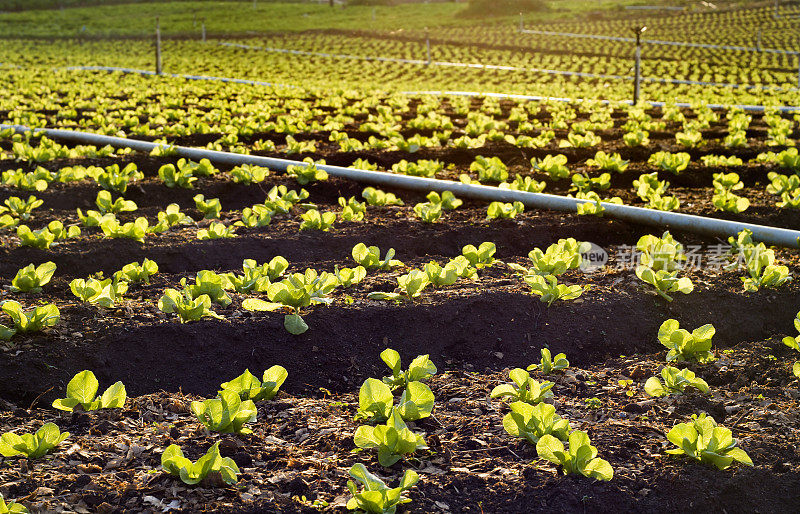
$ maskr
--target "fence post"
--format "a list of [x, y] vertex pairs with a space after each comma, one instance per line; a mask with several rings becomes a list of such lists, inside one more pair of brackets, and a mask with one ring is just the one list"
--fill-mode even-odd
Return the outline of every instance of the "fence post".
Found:
[[425, 32], [426, 36], [426, 46], [427, 64], [429, 67], [432, 63], [431, 50], [431, 46], [429, 34], [427, 27]]
[[206, 40], [206, 28], [204, 20], [203, 19], [201, 26], [202, 41], [205, 42]]
[[636, 48], [635, 53], [634, 76], [634, 82], [635, 80], [634, 89], [633, 104], [634, 106], [638, 104], [640, 96], [641, 70], [641, 35], [646, 29], [646, 27], [641, 27], [636, 29]]
[[161, 41], [160, 22], [158, 16], [156, 19], [156, 42], [156, 74], [161, 76], [162, 72], [161, 46]]

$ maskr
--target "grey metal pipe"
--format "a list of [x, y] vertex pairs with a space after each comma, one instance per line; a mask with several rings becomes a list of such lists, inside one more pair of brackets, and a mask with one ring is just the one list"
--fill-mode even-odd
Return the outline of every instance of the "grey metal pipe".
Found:
[[[317, 165], [330, 175], [370, 184], [425, 192], [449, 190], [458, 196], [480, 200], [509, 202], [520, 201], [527, 207], [572, 212], [576, 212], [579, 205], [590, 201], [549, 194], [502, 189], [491, 186], [466, 184], [458, 182], [327, 165]], [[752, 230], [754, 239], [770, 245], [800, 248], [800, 231], [657, 210], [603, 202], [604, 216], [663, 229], [670, 228], [705, 236], [722, 238], [734, 236], [744, 229]], [[198, 160], [205, 158], [217, 164], [236, 165], [248, 164], [266, 167], [285, 172], [290, 165], [307, 166], [304, 162], [269, 157], [246, 155], [190, 147], [172, 146], [180, 157]], [[46, 135], [51, 138], [88, 144], [130, 148], [137, 151], [150, 152], [156, 148], [168, 148], [169, 145], [96, 134], [58, 129], [34, 129], [34, 133]], [[18, 132], [26, 132], [32, 130], [26, 126], [0, 124], [0, 130], [12, 127]]]

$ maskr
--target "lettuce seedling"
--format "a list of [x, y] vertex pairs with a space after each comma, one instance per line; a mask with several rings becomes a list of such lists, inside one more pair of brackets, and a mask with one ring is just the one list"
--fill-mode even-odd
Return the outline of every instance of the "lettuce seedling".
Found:
[[343, 197], [339, 197], [338, 202], [342, 209], [340, 216], [342, 221], [363, 221], [366, 211], [366, 203], [359, 202], [353, 197], [346, 199]]
[[306, 157], [303, 162], [306, 164], [302, 165], [291, 165], [287, 167], [287, 172], [290, 176], [294, 176], [300, 185], [305, 185], [317, 181], [323, 181], [328, 179], [328, 175], [326, 171], [319, 169], [313, 159]]
[[549, 381], [541, 383], [530, 377], [528, 372], [520, 368], [515, 368], [508, 373], [513, 383], [497, 385], [491, 392], [491, 398], [497, 398], [510, 397], [515, 401], [520, 401], [534, 405], [553, 397], [552, 388], [555, 384]]
[[613, 470], [608, 462], [597, 457], [597, 449], [590, 444], [590, 440], [586, 432], [576, 430], [569, 433], [569, 449], [565, 450], [564, 445], [560, 440], [551, 435], [543, 435], [536, 444], [537, 453], [540, 457], [560, 466], [565, 474], [578, 474], [599, 480], [607, 481], [613, 479]]
[[29, 510], [24, 506], [20, 504], [10, 500], [6, 502], [1, 492], [0, 495], [0, 514], [28, 514]]
[[234, 225], [228, 226], [220, 222], [212, 222], [207, 229], [199, 229], [196, 236], [198, 240], [211, 240], [236, 237]]
[[283, 185], [279, 185], [272, 188], [268, 193], [264, 203], [267, 208], [276, 212], [284, 214], [288, 214], [293, 206], [299, 202], [309, 197], [309, 192], [302, 188], [299, 193], [294, 190], [288, 190], [287, 186]]
[[170, 188], [178, 187], [190, 189], [194, 187], [193, 184], [197, 181], [197, 177], [193, 176], [192, 170], [187, 168], [183, 169], [176, 169], [175, 165], [171, 164], [167, 164], [160, 167], [158, 171], [158, 176], [165, 185]]
[[572, 185], [569, 191], [584, 193], [594, 190], [599, 190], [603, 191], [609, 189], [611, 176], [610, 173], [604, 173], [597, 177], [592, 178], [582, 173], [577, 173], [572, 175]]
[[190, 225], [194, 223], [192, 219], [181, 211], [179, 205], [175, 203], [168, 205], [165, 210], [157, 213], [158, 224], [151, 229], [151, 231], [160, 233], [178, 225]]
[[467, 245], [462, 248], [462, 255], [466, 258], [470, 265], [478, 269], [490, 266], [495, 263], [494, 256], [496, 252], [496, 245], [491, 242], [482, 242], [477, 248], [473, 245]]
[[498, 201], [490, 203], [487, 209], [487, 219], [495, 219], [499, 218], [504, 219], [509, 219], [514, 218], [520, 213], [524, 212], [524, 205], [519, 200], [512, 203], [496, 202]]
[[[800, 334], [794, 337], [790, 336], [787, 336], [783, 338], [782, 342], [787, 346], [800, 352], [800, 341], [797, 340], [800, 339]], [[797, 331], [800, 332], [800, 312], [798, 312], [796, 317], [794, 320], [794, 326]]]
[[397, 292], [373, 292], [368, 294], [368, 299], [381, 300], [390, 300], [394, 301], [411, 300], [419, 297], [424, 289], [430, 282], [427, 274], [423, 271], [417, 269], [413, 269], [408, 273], [397, 278], [398, 285]]
[[403, 458], [419, 449], [424, 449], [428, 448], [422, 435], [417, 434], [410, 430], [397, 410], [393, 408], [385, 425], [371, 426], [364, 425], [359, 427], [354, 434], [354, 444], [360, 448], [378, 448], [378, 462], [385, 467], [390, 467]]
[[168, 314], [175, 313], [179, 315], [181, 324], [190, 321], [198, 320], [204, 317], [212, 317], [216, 319], [224, 319], [223, 317], [210, 310], [211, 300], [208, 295], [201, 295], [197, 298], [193, 298], [187, 293], [183, 293], [174, 289], [168, 288], [159, 300], [158, 305], [159, 310]]
[[482, 156], [476, 156], [475, 161], [470, 166], [470, 171], [478, 173], [478, 180], [482, 182], [504, 182], [508, 177], [508, 170], [506, 165], [497, 157], [491, 157], [487, 158]]
[[31, 264], [19, 270], [16, 275], [12, 280], [11, 286], [6, 286], [6, 288], [13, 292], [34, 293], [40, 293], [43, 286], [49, 283], [56, 269], [56, 264], [50, 261], [36, 266]]
[[672, 428], [667, 435], [667, 439], [679, 448], [666, 450], [667, 453], [675, 455], [684, 455], [701, 462], [714, 465], [721, 470], [728, 468], [735, 461], [753, 467], [752, 459], [740, 448], [736, 447], [737, 442], [732, 436], [731, 430], [717, 425], [712, 417], [701, 414], [700, 416], [692, 415], [692, 421], [688, 423], [681, 423]]
[[118, 164], [114, 164], [106, 167], [104, 171], [97, 175], [96, 182], [104, 189], [123, 195], [125, 194], [130, 183], [144, 178], [144, 174], [138, 170], [135, 163], [129, 163], [121, 171]]
[[369, 378], [364, 381], [359, 391], [359, 405], [358, 410], [355, 416], [356, 420], [364, 419], [371, 423], [383, 422], [389, 417], [394, 402], [394, 398], [388, 385], [377, 379], [373, 378]]
[[148, 231], [149, 225], [148, 220], [143, 217], [139, 217], [133, 222], [129, 222], [121, 225], [117, 219], [108, 219], [101, 222], [100, 227], [106, 237], [115, 238], [125, 238], [135, 240], [142, 243]]
[[441, 204], [443, 210], [454, 210], [463, 204], [462, 200], [456, 198], [454, 194], [450, 191], [445, 191], [440, 194], [432, 190], [426, 197], [430, 203], [437, 204], [435, 203]]
[[553, 359], [551, 356], [551, 351], [547, 348], [541, 348], [541, 359], [539, 364], [532, 364], [527, 367], [528, 371], [539, 369], [544, 374], [549, 374], [555, 371], [560, 371], [569, 367], [569, 362], [564, 353], [559, 353]]
[[339, 286], [346, 288], [350, 287], [362, 281], [366, 276], [366, 269], [362, 266], [358, 266], [354, 268], [339, 268], [336, 265], [334, 273], [339, 283]]
[[145, 257], [141, 264], [134, 262], [127, 264], [119, 271], [114, 274], [114, 278], [130, 283], [144, 282], [145, 284], [149, 284], [149, 277], [158, 273], [159, 269], [157, 263]]
[[543, 402], [533, 405], [519, 401], [510, 404], [510, 412], [503, 417], [503, 426], [507, 433], [512, 436], [522, 438], [535, 445], [543, 435], [552, 435], [563, 441], [567, 441], [570, 430], [569, 422], [556, 414], [554, 406]]
[[316, 209], [311, 209], [300, 215], [302, 220], [298, 230], [315, 230], [328, 231], [336, 220], [336, 213], [332, 212], [326, 212], [322, 213]]
[[656, 166], [665, 171], [668, 171], [677, 175], [688, 167], [692, 156], [685, 152], [673, 153], [675, 154], [663, 151], [659, 151], [651, 155], [648, 160], [648, 164]]
[[556, 155], [546, 155], [543, 159], [531, 158], [531, 164], [535, 170], [538, 170], [549, 174], [550, 178], [554, 180], [558, 180], [570, 177], [570, 169], [566, 166], [568, 158], [562, 154]]
[[325, 272], [319, 273], [315, 270], [309, 268], [303, 273], [296, 273], [279, 282], [270, 284], [267, 289], [268, 302], [255, 298], [248, 298], [242, 302], [242, 307], [247, 310], [272, 312], [285, 307], [291, 308], [293, 312], [284, 316], [284, 328], [294, 335], [299, 335], [308, 330], [308, 326], [300, 315], [300, 309], [315, 304], [328, 304], [333, 301], [328, 296], [339, 283], [337, 277], [333, 274]]
[[672, 319], [668, 319], [659, 327], [658, 338], [662, 345], [669, 349], [666, 358], [667, 362], [696, 361], [700, 363], [705, 363], [715, 360], [711, 352], [712, 340], [716, 329], [710, 323], [697, 328], [691, 332], [679, 328], [679, 321]]
[[194, 463], [185, 457], [180, 447], [173, 444], [166, 448], [162, 455], [161, 462], [163, 469], [170, 474], [179, 478], [187, 485], [196, 485], [205, 479], [212, 473], [218, 473], [223, 482], [230, 485], [237, 482], [237, 476], [240, 472], [238, 467], [234, 460], [228, 457], [222, 458], [219, 452], [219, 441], [209, 449], [207, 453]]
[[197, 194], [193, 198], [197, 210], [204, 214], [205, 219], [218, 219], [221, 211], [221, 205], [219, 199], [217, 198], [206, 200], [203, 194]]
[[380, 249], [376, 246], [367, 247], [364, 243], [359, 243], [353, 247], [351, 254], [355, 262], [368, 270], [372, 269], [389, 270], [405, 265], [401, 261], [393, 259], [396, 251], [391, 247], [386, 253], [385, 258], [381, 261], [380, 254]]
[[251, 208], [244, 208], [242, 211], [241, 220], [234, 223], [235, 226], [242, 226], [250, 228], [254, 228], [268, 226], [271, 222], [274, 211], [265, 206], [260, 204], [256, 204]]
[[608, 154], [601, 150], [596, 153], [594, 158], [586, 160], [586, 165], [589, 166], [597, 167], [602, 170], [621, 173], [625, 172], [629, 164], [629, 161], [623, 160], [619, 153]]
[[573, 238], [559, 239], [556, 243], [552, 244], [543, 252], [538, 248], [534, 248], [528, 255], [533, 265], [530, 270], [510, 262], [509, 266], [513, 269], [530, 275], [534, 274], [539, 275], [551, 275], [558, 276], [569, 270], [579, 268], [582, 262], [582, 253], [586, 252], [590, 249], [590, 244], [586, 242], [579, 242]]
[[404, 205], [403, 201], [399, 199], [392, 193], [388, 193], [372, 187], [368, 187], [363, 190], [362, 196], [370, 206], [389, 206], [391, 205], [400, 206]]
[[7, 458], [18, 456], [23, 456], [30, 460], [39, 459], [51, 451], [67, 438], [71, 434], [68, 432], [61, 433], [58, 427], [52, 423], [46, 423], [38, 430], [32, 434], [28, 433], [20, 436], [11, 432], [4, 433], [0, 438], [0, 455]]
[[119, 381], [108, 387], [101, 396], [96, 396], [100, 384], [92, 371], [85, 370], [76, 374], [67, 385], [66, 398], [56, 399], [52, 404], [53, 408], [71, 412], [79, 406], [84, 411], [89, 411], [101, 409], [123, 408], [127, 397], [125, 386]]
[[434, 407], [435, 398], [430, 388], [421, 382], [414, 381], [408, 383], [400, 398], [396, 407], [398, 414], [405, 420], [412, 421], [422, 419], [430, 416]]
[[532, 293], [541, 297], [540, 301], [547, 304], [548, 308], [555, 300], [571, 300], [580, 297], [590, 286], [585, 286], [575, 285], [569, 286], [557, 283], [557, 277], [553, 275], [528, 275], [523, 278], [530, 288]]
[[88, 210], [85, 216], [79, 207], [77, 210], [77, 214], [84, 227], [100, 227], [103, 222], [116, 219], [115, 215], [111, 213], [103, 214], [98, 211]]
[[409, 503], [411, 500], [402, 494], [411, 489], [419, 480], [418, 474], [412, 470], [406, 470], [398, 488], [390, 488], [378, 477], [368, 472], [364, 464], [356, 463], [349, 471], [349, 475], [364, 485], [364, 489], [359, 492], [354, 481], [348, 480], [347, 485], [348, 489], [353, 496], [347, 503], [347, 510], [358, 510], [373, 514], [395, 514], [398, 505]]
[[248, 434], [253, 432], [243, 425], [256, 421], [257, 410], [252, 400], [242, 400], [239, 393], [234, 390], [224, 389], [218, 393], [218, 398], [201, 401], [192, 401], [191, 410], [205, 427], [212, 431], [223, 433], [233, 433]]
[[280, 365], [274, 365], [264, 372], [262, 381], [260, 381], [246, 369], [243, 374], [232, 380], [221, 384], [221, 390], [232, 391], [238, 394], [242, 400], [250, 400], [254, 401], [271, 400], [277, 393], [279, 389], [288, 376], [287, 370]]
[[435, 223], [441, 218], [443, 210], [441, 203], [436, 203], [426, 202], [416, 204], [413, 209], [414, 213], [425, 223]]
[[658, 295], [670, 302], [674, 299], [667, 293], [680, 292], [684, 294], [688, 294], [692, 292], [694, 287], [690, 279], [686, 277], [677, 278], [677, 271], [654, 270], [644, 265], [639, 265], [636, 269], [635, 273], [638, 278], [654, 287]]
[[122, 295], [126, 293], [128, 289], [128, 283], [120, 276], [115, 274], [113, 279], [98, 280], [94, 278], [82, 279], [75, 279], [70, 282], [70, 289], [74, 295], [82, 301], [93, 305], [97, 305], [104, 308], [115, 308], [115, 302], [122, 300]]
[[38, 199], [31, 194], [27, 200], [14, 196], [9, 197], [3, 202], [4, 206], [0, 204], [0, 214], [8, 214], [13, 217], [25, 221], [30, 219], [32, 211], [43, 204], [43, 200]]
[[787, 266], [779, 265], [774, 264], [775, 258], [774, 250], [767, 249], [763, 243], [745, 249], [742, 253], [745, 259], [746, 267], [749, 277], [742, 277], [744, 288], [746, 292], [754, 292], [763, 287], [770, 288], [776, 288], [781, 286], [792, 280]]
[[56, 325], [60, 320], [60, 313], [56, 305], [51, 303], [46, 305], [40, 306], [28, 311], [23, 311], [21, 306], [18, 302], [11, 300], [0, 302], [0, 310], [10, 316], [14, 325], [10, 327], [0, 324], [0, 339], [7, 340], [17, 333], [22, 333], [37, 332], [49, 327]]
[[662, 369], [661, 374], [663, 382], [657, 377], [650, 377], [645, 384], [645, 392], [649, 395], [655, 397], [661, 397], [677, 393], [683, 393], [686, 387], [694, 387], [703, 393], [709, 393], [709, 386], [703, 379], [696, 377], [695, 373], [688, 369], [681, 370], [671, 366], [667, 366]]
[[97, 195], [95, 202], [101, 214], [112, 213], [129, 212], [136, 211], [138, 207], [135, 202], [119, 197], [116, 201], [112, 201], [112, 196], [110, 192], [106, 190], [101, 190]]
[[517, 174], [515, 179], [511, 183], [503, 182], [498, 185], [498, 188], [522, 191], [536, 193], [540, 193], [545, 189], [547, 184], [546, 181], [537, 181], [529, 176], [524, 177], [518, 174]]
[[402, 371], [401, 361], [399, 353], [391, 348], [388, 348], [380, 353], [381, 360], [392, 370], [392, 376], [383, 376], [383, 382], [389, 386], [394, 390], [405, 387], [411, 382], [419, 382], [428, 380], [437, 373], [437, 369], [434, 363], [430, 360], [429, 355], [420, 355], [413, 359], [407, 370]]
[[19, 225], [17, 228], [17, 236], [20, 240], [20, 246], [28, 246], [42, 250], [49, 249], [55, 240], [55, 235], [53, 234], [46, 228], [33, 231], [26, 225]]
[[276, 256], [268, 263], [258, 265], [256, 261], [252, 259], [245, 259], [243, 262], [243, 275], [237, 275], [233, 273], [223, 274], [232, 289], [239, 293], [260, 292], [266, 292], [272, 280], [276, 279], [283, 275], [289, 264], [287, 260], [281, 256]]
[[432, 261], [425, 265], [424, 270], [428, 278], [428, 281], [435, 287], [440, 287], [454, 284], [459, 279], [459, 271], [456, 263], [450, 262], [444, 266]]
[[263, 182], [269, 174], [270, 170], [266, 167], [245, 164], [233, 168], [230, 173], [233, 182], [248, 185]]
[[232, 301], [225, 289], [230, 284], [224, 275], [220, 275], [208, 270], [202, 270], [196, 273], [195, 284], [187, 285], [187, 278], [182, 278], [180, 283], [187, 296], [195, 299], [203, 295], [207, 295], [213, 303], [217, 303], [223, 307], [227, 307]]

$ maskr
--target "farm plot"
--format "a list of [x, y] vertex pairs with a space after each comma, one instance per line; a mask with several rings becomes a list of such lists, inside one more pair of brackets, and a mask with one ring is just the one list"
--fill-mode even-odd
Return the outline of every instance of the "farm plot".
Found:
[[[575, 510], [792, 509], [798, 498], [796, 341], [800, 295], [798, 250], [769, 249], [742, 233], [725, 242], [603, 218], [602, 200], [796, 229], [800, 224], [796, 119], [791, 114], [607, 105], [591, 102], [573, 104], [265, 88], [103, 74], [86, 86], [69, 73], [50, 77], [18, 71], [27, 87], [1, 106], [0, 119], [30, 126], [64, 127], [241, 153], [309, 160], [287, 172], [182, 161], [167, 150], [148, 155], [107, 148], [67, 145], [38, 136], [2, 132], [0, 265], [6, 314], [16, 301], [31, 320], [2, 315], [0, 432], [33, 433], [49, 422], [70, 435], [41, 460], [16, 459], [8, 448], [0, 465], [0, 493], [36, 510], [114, 510], [304, 511], [346, 507], [348, 473], [360, 463], [395, 487], [405, 473], [411, 511], [504, 512]], [[315, 166], [325, 163], [592, 199], [577, 213], [557, 213], [398, 190], [365, 190], [366, 185], [329, 177]], [[733, 432], [742, 451], [720, 448], [721, 460], [699, 463], [672, 454], [680, 431], [714, 430], [702, 413]], [[95, 395], [113, 386], [99, 404], [116, 408], [62, 413], [48, 406], [77, 407], [77, 384], [91, 381], [82, 370], [92, 370], [101, 388], [82, 399], [91, 410]], [[569, 426], [551, 424], [551, 437], [532, 429], [525, 440], [512, 415], [545, 417], [550, 403]], [[561, 463], [553, 450], [571, 429], [570, 450], [592, 443], [601, 462]], [[406, 449], [371, 450], [377, 424], [404, 430]], [[593, 242], [609, 255], [604, 267], [582, 272], [579, 242]], [[209, 450], [220, 470], [205, 478], [179, 457], [173, 444], [193, 463]], [[203, 414], [224, 382], [217, 405], [239, 414], [233, 421]], [[265, 384], [232, 380], [248, 369]], [[394, 363], [389, 347], [402, 358], [395, 373], [380, 360]], [[423, 353], [410, 377], [398, 373]], [[509, 386], [509, 371], [529, 392]], [[131, 398], [121, 398], [118, 380]]]

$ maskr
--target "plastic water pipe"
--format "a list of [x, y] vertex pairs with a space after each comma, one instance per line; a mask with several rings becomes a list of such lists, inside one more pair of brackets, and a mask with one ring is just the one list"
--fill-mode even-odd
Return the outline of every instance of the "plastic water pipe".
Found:
[[[480, 200], [509, 202], [520, 201], [528, 208], [548, 209], [575, 213], [579, 204], [594, 202], [556, 195], [503, 189], [491, 186], [467, 184], [452, 181], [402, 175], [385, 172], [363, 170], [329, 165], [316, 165], [320, 169], [325, 170], [329, 175], [374, 185], [407, 189], [424, 192], [449, 190], [458, 196]], [[800, 231], [657, 210], [602, 202], [605, 216], [630, 222], [664, 229], [670, 228], [705, 236], [723, 238], [734, 236], [744, 229], [752, 230], [754, 239], [770, 245], [800, 248]], [[130, 148], [136, 151], [149, 152], [157, 148], [172, 148], [178, 156], [194, 160], [207, 159], [214, 163], [234, 166], [246, 164], [261, 166], [280, 171], [286, 171], [289, 166], [309, 166], [303, 162], [277, 158], [247, 155], [196, 148], [175, 146], [90, 133], [57, 129], [34, 129], [34, 134], [62, 140], [86, 144]], [[26, 132], [32, 130], [25, 126], [0, 124], [0, 130], [11, 128], [18, 132]]]

